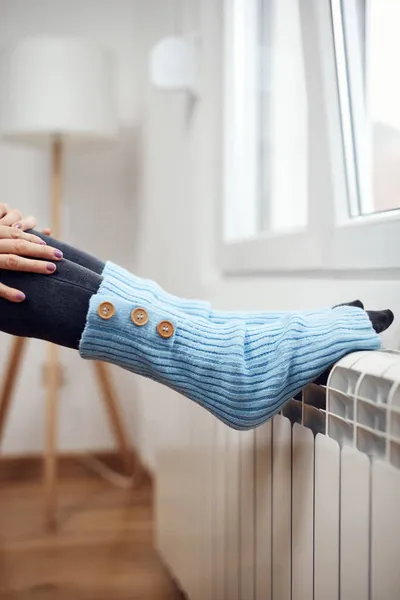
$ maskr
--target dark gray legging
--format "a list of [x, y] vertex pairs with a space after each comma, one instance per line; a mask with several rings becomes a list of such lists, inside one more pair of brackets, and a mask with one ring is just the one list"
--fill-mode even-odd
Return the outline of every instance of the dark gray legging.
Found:
[[0, 281], [7, 286], [23, 291], [27, 299], [21, 303], [14, 303], [0, 298], [0, 330], [17, 336], [37, 338], [47, 340], [66, 347], [77, 349], [85, 323], [90, 297], [99, 290], [104, 263], [90, 255], [35, 231], [30, 231], [43, 239], [51, 246], [61, 250], [64, 256], [63, 260], [57, 263], [57, 271], [51, 275], [44, 275], [0, 269]]

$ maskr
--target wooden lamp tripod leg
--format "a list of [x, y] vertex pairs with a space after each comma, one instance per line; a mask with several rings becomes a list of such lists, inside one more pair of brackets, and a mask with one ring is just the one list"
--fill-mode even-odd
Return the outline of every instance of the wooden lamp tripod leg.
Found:
[[95, 361], [94, 365], [99, 384], [100, 389], [102, 393], [110, 424], [114, 434], [115, 438], [127, 476], [133, 476], [134, 472], [134, 460], [133, 453], [128, 440], [128, 436], [126, 432], [118, 405], [116, 394], [113, 386], [108, 367], [105, 363]]
[[23, 356], [23, 355], [27, 340], [24, 338], [14, 338], [11, 352], [8, 361], [3, 381], [0, 398], [0, 444], [1, 444], [8, 413], [10, 406], [15, 384], [17, 379]]
[[[49, 529], [54, 529], [56, 525], [57, 495], [56, 491], [57, 475], [56, 443], [57, 425], [58, 392], [61, 386], [61, 367], [59, 359], [59, 348], [48, 342], [46, 352], [45, 381], [46, 395], [44, 477], [46, 499], [45, 516], [46, 524]], [[111, 426], [119, 448], [125, 469], [128, 476], [133, 476], [133, 455], [123, 423], [123, 419], [119, 410], [116, 396], [107, 367], [104, 363], [96, 362], [95, 367], [96, 373], [102, 393]], [[15, 338], [7, 366], [0, 395], [0, 444], [1, 442], [14, 388], [27, 340], [23, 338]], [[60, 233], [60, 211], [62, 187], [62, 143], [59, 138], [55, 138], [52, 144], [52, 186], [51, 191], [52, 233], [57, 238]]]
[[[44, 478], [46, 499], [45, 518], [47, 527], [52, 530], [56, 525], [57, 496], [56, 489], [57, 471], [56, 448], [58, 394], [61, 384], [61, 367], [59, 361], [59, 348], [49, 342], [47, 346], [46, 359], [46, 376], [45, 380], [46, 394], [45, 439]], [[62, 141], [57, 136], [52, 143], [51, 155], [52, 167], [51, 196], [51, 222], [52, 234], [57, 238], [60, 234], [60, 215], [62, 188]]]
[[58, 347], [49, 343], [46, 349], [46, 365], [45, 376], [46, 398], [45, 427], [45, 445], [44, 468], [45, 490], [46, 501], [45, 514], [46, 525], [49, 530], [54, 530], [56, 526], [57, 496], [56, 490], [57, 472], [56, 446], [57, 424], [58, 395], [61, 383], [59, 357], [59, 351]]

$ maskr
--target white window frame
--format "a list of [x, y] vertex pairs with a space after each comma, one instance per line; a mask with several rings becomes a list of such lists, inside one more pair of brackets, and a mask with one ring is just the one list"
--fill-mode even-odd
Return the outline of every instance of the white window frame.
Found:
[[[326, 0], [320, 3], [313, 0], [319, 11], [317, 22], [320, 30], [320, 35], [328, 35], [329, 44], [324, 54], [324, 84], [327, 98], [331, 97], [335, 100], [326, 102], [327, 110], [327, 119], [332, 123], [329, 132], [329, 149], [333, 170], [333, 183], [335, 187], [334, 201], [335, 209], [335, 226], [332, 232], [331, 242], [326, 249], [326, 268], [341, 270], [368, 270], [390, 271], [400, 269], [400, 211], [379, 213], [363, 216], [348, 218], [346, 214], [347, 207], [346, 173], [343, 150], [337, 133], [341, 125], [340, 116], [341, 108], [337, 90], [339, 85], [345, 85], [344, 81], [337, 80], [335, 61], [334, 44], [331, 40], [336, 35], [331, 26], [327, 32], [328, 20], [339, 16], [340, 0], [330, 0], [333, 7], [328, 9]], [[361, 91], [362, 81], [357, 83], [358, 91], [352, 87], [353, 103], [358, 102], [357, 112], [358, 118], [354, 126], [359, 127], [358, 135], [367, 117]], [[370, 149], [366, 140], [364, 152], [358, 149], [358, 160], [367, 166], [370, 159]], [[358, 0], [346, 0], [346, 9], [356, 13]], [[367, 200], [369, 192], [362, 188], [362, 193]], [[356, 46], [350, 50], [356, 52]]]
[[[258, 158], [255, 151], [257, 139], [257, 113], [255, 101], [258, 72], [257, 53], [251, 39], [257, 37], [257, 11], [258, 0], [225, 0], [224, 10], [225, 16], [224, 101], [224, 175], [223, 190], [224, 201], [223, 238], [235, 240], [235, 236], [240, 235], [240, 241], [223, 242], [221, 248], [221, 260], [224, 272], [233, 272], [284, 269], [301, 269], [309, 265], [317, 267], [320, 263], [319, 251], [320, 245], [312, 232], [301, 229], [289, 233], [267, 232], [257, 233], [257, 208]], [[247, 32], [253, 32], [247, 38], [247, 47], [231, 52], [234, 47], [232, 36], [235, 27], [240, 27]], [[239, 121], [239, 126], [232, 127], [232, 123]], [[236, 106], [232, 99], [240, 98]], [[243, 126], [243, 115], [246, 115], [246, 124]], [[253, 115], [249, 126], [249, 115]], [[270, 0], [273, 7], [274, 0]]]
[[[400, 215], [392, 213], [375, 214], [367, 217], [348, 217], [348, 184], [344, 154], [345, 146], [342, 135], [341, 111], [343, 107], [339, 99], [337, 74], [335, 49], [338, 45], [337, 31], [332, 26], [332, 15], [335, 16], [335, 4], [341, 0], [301, 0], [299, 4], [307, 97], [307, 155], [308, 223], [303, 229], [289, 233], [255, 233], [254, 186], [246, 187], [254, 173], [256, 157], [249, 152], [245, 161], [241, 162], [242, 184], [232, 191], [232, 155], [235, 151], [235, 136], [232, 131], [232, 96], [238, 88], [239, 81], [233, 81], [232, 28], [235, 10], [241, 3], [244, 11], [240, 16], [243, 26], [251, 31], [254, 6], [258, 0], [225, 0], [224, 54], [224, 134], [223, 223], [220, 248], [220, 267], [224, 273], [235, 275], [244, 274], [331, 271], [346, 273], [354, 271], [378, 272], [397, 276], [400, 268]], [[248, 91], [246, 109], [250, 110], [257, 71], [255, 67], [239, 82]], [[247, 133], [249, 145], [256, 131], [256, 119]], [[235, 227], [239, 224], [242, 237], [239, 242], [235, 240]], [[240, 163], [237, 159], [235, 171]], [[345, 0], [350, 3], [358, 0]]]

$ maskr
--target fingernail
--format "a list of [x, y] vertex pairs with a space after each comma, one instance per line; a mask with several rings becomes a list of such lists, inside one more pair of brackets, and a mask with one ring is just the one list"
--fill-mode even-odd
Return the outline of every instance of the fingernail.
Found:
[[63, 258], [63, 254], [60, 250], [56, 250], [54, 253], [55, 257], [58, 259], [59, 259]]
[[20, 223], [17, 223], [13, 225], [15, 228], [21, 229], [21, 227], [22, 227]]
[[24, 293], [21, 292], [16, 295], [16, 299], [19, 301], [24, 301], [26, 297]]
[[56, 265], [51, 263], [49, 263], [46, 265], [46, 269], [50, 272], [54, 272], [56, 269]]
[[39, 243], [42, 245], [47, 245], [46, 241], [45, 241], [41, 239], [40, 239]]

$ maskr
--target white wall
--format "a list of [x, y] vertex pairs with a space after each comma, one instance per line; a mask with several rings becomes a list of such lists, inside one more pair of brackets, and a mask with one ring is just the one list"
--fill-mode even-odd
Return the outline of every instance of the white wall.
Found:
[[[137, 175], [135, 171], [135, 156], [137, 144], [137, 116], [135, 22], [135, 0], [0, 0], [0, 45], [28, 35], [43, 34], [62, 34], [82, 36], [101, 42], [114, 52], [118, 77], [118, 108], [122, 129], [120, 141], [111, 147], [99, 147], [89, 151], [67, 152], [65, 164], [64, 224], [63, 238], [104, 258], [110, 258], [129, 266], [132, 256], [133, 240], [136, 234], [135, 204]], [[61, 449], [75, 449], [87, 447], [106, 447], [112, 443], [90, 364], [82, 362], [75, 353], [66, 350], [62, 352], [65, 370], [66, 384], [61, 393], [59, 444]], [[48, 226], [49, 171], [48, 156], [42, 151], [9, 146], [3, 143], [0, 147], [0, 196], [3, 201], [39, 217], [42, 226]], [[42, 447], [43, 431], [43, 389], [41, 385], [41, 371], [44, 354], [44, 344], [31, 341], [18, 385], [2, 449], [6, 453], [37, 451]], [[133, 378], [126, 373], [114, 371], [119, 392], [134, 435], [136, 422]], [[4, 366], [11, 339], [2, 335], [0, 339], [1, 366]]]
[[[202, 39], [200, 100], [192, 107], [183, 94], [172, 95], [151, 89], [145, 78], [147, 54], [156, 37], [171, 33], [171, 15], [177, 4], [172, 0], [149, 0], [138, 4], [138, 45], [141, 51], [139, 86], [145, 97], [139, 113], [142, 126], [142, 177], [140, 189], [141, 231], [135, 266], [139, 273], [155, 278], [172, 292], [188, 296], [201, 296], [209, 299], [220, 309], [301, 309], [327, 305], [360, 297], [370, 307], [392, 307], [400, 316], [400, 283], [366, 278], [341, 279], [336, 277], [225, 278], [218, 268], [219, 218], [221, 199], [221, 108], [221, 0], [189, 0], [179, 3], [183, 8], [180, 20], [185, 31], [200, 31]], [[226, 440], [236, 462], [241, 448], [253, 443], [252, 438], [229, 433], [203, 410], [153, 383], [138, 380], [140, 392], [140, 432], [141, 448], [147, 461], [157, 472], [157, 509], [159, 545], [168, 563], [186, 590], [195, 591], [191, 598], [212, 598], [212, 573], [218, 561], [218, 530], [220, 519], [229, 527], [229, 508], [216, 515], [217, 500], [213, 495], [213, 475], [217, 472], [222, 479], [226, 474], [231, 456], [224, 456]], [[399, 319], [384, 339], [389, 346], [399, 347]], [[232, 478], [238, 478], [237, 462], [232, 471]], [[238, 539], [232, 535], [233, 553]], [[233, 482], [230, 489], [238, 491]]]

